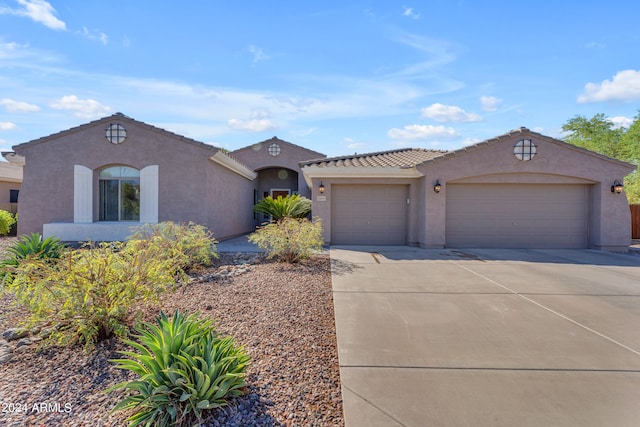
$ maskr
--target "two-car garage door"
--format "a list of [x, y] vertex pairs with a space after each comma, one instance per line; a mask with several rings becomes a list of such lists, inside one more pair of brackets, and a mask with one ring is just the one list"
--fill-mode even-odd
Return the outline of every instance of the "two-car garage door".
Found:
[[[441, 195], [446, 197], [445, 243], [446, 247], [527, 248], [588, 248], [590, 185], [576, 184], [485, 184], [447, 184], [445, 193]], [[382, 245], [407, 245], [408, 197], [408, 185], [337, 185], [332, 185], [331, 244]]]
[[446, 190], [446, 247], [541, 248], [586, 248], [588, 244], [589, 185], [513, 184], [448, 184]]

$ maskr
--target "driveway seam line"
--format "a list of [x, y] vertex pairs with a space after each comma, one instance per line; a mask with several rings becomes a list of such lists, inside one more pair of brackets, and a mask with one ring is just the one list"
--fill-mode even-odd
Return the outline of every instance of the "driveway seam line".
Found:
[[398, 420], [390, 414], [380, 408], [375, 404], [358, 393], [354, 391], [354, 390], [343, 384], [342, 387], [343, 387], [352, 393], [357, 396], [362, 400], [397, 423], [399, 425], [403, 427], [406, 427], [406, 425]]
[[521, 298], [570, 322], [615, 344], [639, 356], [640, 356], [640, 352], [620, 342], [597, 331], [554, 310], [524, 295], [513, 290], [508, 287], [477, 272], [465, 266], [453, 261], [454, 264], [504, 289]]
[[447, 370], [470, 371], [507, 371], [511, 372], [516, 371], [521, 371], [525, 372], [529, 371], [534, 372], [578, 372], [609, 373], [636, 373], [640, 374], [640, 370], [626, 369], [589, 369], [567, 368], [508, 368], [486, 367], [454, 367], [432, 366], [402, 366], [380, 365], [340, 365], [340, 368], [365, 369], [371, 368], [380, 369], [388, 369], [431, 370]]

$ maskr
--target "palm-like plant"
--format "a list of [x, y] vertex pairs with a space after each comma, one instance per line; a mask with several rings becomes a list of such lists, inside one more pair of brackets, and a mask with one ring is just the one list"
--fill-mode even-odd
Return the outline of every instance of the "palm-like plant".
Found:
[[304, 218], [310, 213], [312, 204], [311, 200], [297, 194], [284, 197], [279, 196], [275, 199], [269, 196], [259, 201], [254, 207], [254, 211], [268, 215], [275, 221], [279, 221], [285, 218]]

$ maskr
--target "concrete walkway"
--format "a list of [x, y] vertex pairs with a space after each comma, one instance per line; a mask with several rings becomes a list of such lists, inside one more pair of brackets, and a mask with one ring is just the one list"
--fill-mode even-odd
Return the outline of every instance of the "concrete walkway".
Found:
[[222, 253], [239, 252], [245, 252], [249, 253], [260, 252], [264, 252], [254, 244], [248, 241], [248, 234], [233, 238], [224, 240], [217, 243], [217, 247], [218, 251]]
[[640, 421], [640, 256], [583, 250], [427, 250], [403, 247], [333, 247], [331, 253], [336, 325], [346, 427], [415, 426], [638, 426]]

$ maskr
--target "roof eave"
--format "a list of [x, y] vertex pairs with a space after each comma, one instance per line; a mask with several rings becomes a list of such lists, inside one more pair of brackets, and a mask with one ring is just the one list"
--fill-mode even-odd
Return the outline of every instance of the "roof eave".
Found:
[[245, 166], [230, 156], [219, 150], [213, 155], [209, 159], [220, 165], [232, 171], [249, 180], [253, 180], [257, 177], [257, 173], [251, 169]]
[[6, 160], [11, 164], [19, 166], [25, 166], [25, 157], [21, 156], [14, 152], [2, 152], [2, 157]]
[[380, 178], [384, 179], [399, 178], [418, 178], [424, 176], [421, 172], [417, 170], [415, 166], [407, 167], [355, 167], [333, 166], [326, 166], [309, 165], [301, 167], [305, 181], [310, 188], [312, 188], [312, 184], [311, 180], [315, 178], [325, 179], [334, 178]]

